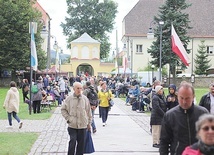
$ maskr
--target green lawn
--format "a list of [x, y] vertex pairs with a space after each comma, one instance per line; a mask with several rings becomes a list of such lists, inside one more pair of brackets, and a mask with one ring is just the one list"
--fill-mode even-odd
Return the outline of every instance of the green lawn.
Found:
[[[45, 111], [38, 114], [33, 114], [33, 111], [30, 116], [28, 109], [28, 105], [25, 103], [23, 103], [22, 91], [20, 90], [19, 89], [20, 95], [20, 107], [18, 115], [20, 118], [21, 119], [38, 120], [42, 120], [50, 118], [50, 117], [52, 113], [55, 108], [56, 107], [52, 107], [52, 111], [48, 112]], [[3, 104], [6, 96], [7, 90], [10, 88], [0, 88], [0, 103], [2, 104], [0, 108], [0, 119], [7, 119], [7, 114], [5, 109], [3, 109]]]
[[[11, 133], [0, 133], [0, 155], [24, 155], [28, 154], [32, 146], [38, 137], [40, 135], [37, 133], [13, 133], [9, 132]], [[26, 103], [23, 103], [22, 92], [23, 91], [19, 90], [20, 94], [20, 110], [18, 114], [19, 118], [22, 120], [26, 119], [33, 120], [42, 120], [50, 118], [52, 111], [48, 112], [45, 112], [47, 111], [37, 114], [33, 114], [29, 115], [28, 106]], [[7, 114], [5, 109], [3, 109], [3, 104], [6, 96], [7, 90], [10, 88], [0, 88], [0, 104], [1, 102], [0, 111], [0, 119], [7, 119]], [[55, 108], [56, 107], [52, 107], [53, 111]]]
[[36, 133], [0, 133], [0, 154], [3, 155], [27, 155], [29, 153], [32, 146], [38, 137], [40, 135]]

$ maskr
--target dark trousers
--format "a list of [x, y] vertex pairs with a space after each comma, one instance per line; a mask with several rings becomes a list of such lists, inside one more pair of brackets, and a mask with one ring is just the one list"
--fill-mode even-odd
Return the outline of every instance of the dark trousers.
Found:
[[[68, 131], [70, 138], [68, 150], [68, 155], [83, 155], [84, 151], [85, 142], [86, 130], [87, 129], [76, 129], [68, 127]], [[76, 149], [76, 154], [75, 152]]]
[[27, 96], [28, 94], [28, 92], [23, 92], [23, 101], [25, 104], [25, 100], [28, 99], [29, 101], [29, 97]]
[[65, 92], [60, 92], [61, 100], [64, 101], [65, 97]]
[[102, 120], [103, 123], [106, 123], [108, 117], [109, 107], [100, 107]]
[[38, 101], [33, 101], [33, 113], [40, 113], [41, 100], [40, 102], [40, 100]]

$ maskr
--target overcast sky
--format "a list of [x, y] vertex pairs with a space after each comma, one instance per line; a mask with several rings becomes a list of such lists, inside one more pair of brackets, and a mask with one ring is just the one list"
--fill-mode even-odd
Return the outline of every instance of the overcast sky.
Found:
[[[51, 21], [51, 35], [55, 36], [59, 46], [62, 48], [64, 53], [70, 54], [67, 49], [66, 46], [67, 45], [66, 40], [66, 36], [63, 35], [61, 25], [60, 27], [61, 22], [64, 22], [65, 17], [67, 13], [66, 14], [67, 9], [66, 0], [38, 0], [39, 3], [45, 10], [49, 15], [52, 20]], [[117, 16], [115, 20], [115, 24], [114, 29], [110, 35], [110, 40], [112, 45], [111, 49], [112, 51], [115, 50], [116, 46], [116, 28], [118, 31], [118, 41], [119, 49], [121, 50], [123, 45], [122, 44], [120, 40], [121, 40], [122, 36], [122, 21], [123, 19], [131, 9], [135, 6], [138, 1], [139, 0], [113, 0], [118, 3], [118, 12]], [[53, 45], [55, 40], [53, 39], [51, 39], [51, 48], [54, 48], [52, 47]]]

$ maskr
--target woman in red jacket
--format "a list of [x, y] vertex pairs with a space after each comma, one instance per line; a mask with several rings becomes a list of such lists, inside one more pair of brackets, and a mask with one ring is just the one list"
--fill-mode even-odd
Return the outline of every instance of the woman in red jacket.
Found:
[[214, 115], [210, 114], [205, 114], [201, 116], [200, 116], [198, 121], [196, 123], [196, 130], [197, 134], [198, 142], [190, 146], [186, 147], [186, 148], [182, 154], [183, 155], [214, 155]]

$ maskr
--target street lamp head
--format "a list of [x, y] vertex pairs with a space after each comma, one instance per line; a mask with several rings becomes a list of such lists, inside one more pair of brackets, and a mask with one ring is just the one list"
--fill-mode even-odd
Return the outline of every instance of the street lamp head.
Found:
[[159, 25], [164, 25], [164, 21], [159, 21]]
[[154, 69], [156, 67], [153, 65], [151, 65], [151, 68]]
[[148, 32], [147, 35], [147, 39], [154, 39], [154, 33], [152, 32]]
[[56, 40], [53, 46], [53, 47], [56, 51], [58, 47], [58, 44]]

